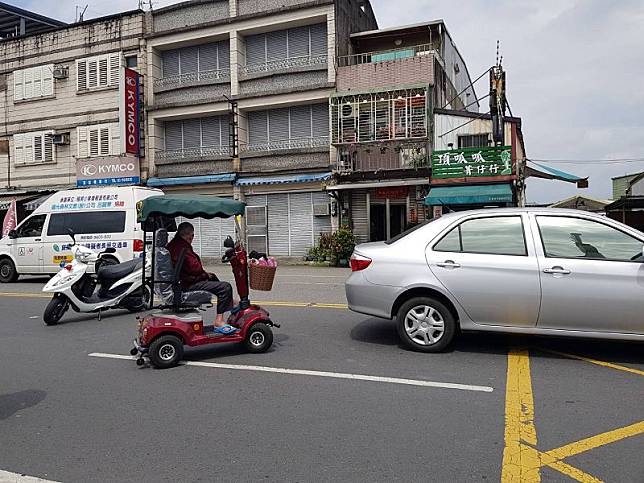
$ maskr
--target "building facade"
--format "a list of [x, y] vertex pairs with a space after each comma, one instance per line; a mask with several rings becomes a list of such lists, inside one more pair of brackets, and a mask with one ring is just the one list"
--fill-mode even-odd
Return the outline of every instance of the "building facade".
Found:
[[[247, 219], [248, 249], [283, 256], [301, 256], [315, 244], [320, 233], [332, 231], [332, 214], [329, 196], [322, 187], [332, 174], [332, 154], [330, 150], [328, 101], [336, 83], [335, 58], [346, 53], [349, 35], [353, 32], [375, 28], [376, 23], [368, 1], [356, 0], [278, 1], [227, 0], [188, 2], [147, 13], [147, 73], [146, 95], [147, 129], [146, 158], [150, 164], [151, 174], [148, 185], [161, 187], [167, 192], [184, 192], [233, 196], [248, 203]], [[218, 256], [222, 245], [217, 242], [231, 227], [224, 220], [200, 222], [197, 227], [197, 244], [204, 256]]]
[[[140, 164], [138, 155], [125, 155], [124, 134], [123, 70], [126, 65], [136, 69], [146, 65], [146, 51], [142, 47], [145, 15], [140, 10], [65, 26], [52, 26], [46, 31], [15, 36], [0, 41], [0, 203], [12, 199], [20, 199], [20, 212], [36, 206], [30, 200], [57, 190], [89, 184], [120, 182], [137, 183], [146, 176], [146, 165]], [[144, 135], [139, 142], [144, 147]]]

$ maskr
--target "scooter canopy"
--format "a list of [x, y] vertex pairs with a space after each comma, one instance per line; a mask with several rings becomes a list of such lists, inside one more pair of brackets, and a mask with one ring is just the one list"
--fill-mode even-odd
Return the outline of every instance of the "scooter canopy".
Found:
[[237, 215], [243, 215], [245, 211], [245, 203], [229, 199], [211, 196], [197, 195], [188, 196], [180, 195], [163, 195], [150, 197], [140, 201], [137, 204], [137, 220], [140, 222], [148, 222], [155, 218], [174, 217], [181, 216], [187, 218], [203, 218], [207, 219], [218, 218], [227, 218]]

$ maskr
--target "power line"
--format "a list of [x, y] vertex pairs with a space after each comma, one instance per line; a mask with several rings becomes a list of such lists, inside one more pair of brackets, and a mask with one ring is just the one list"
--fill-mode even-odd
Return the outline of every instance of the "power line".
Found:
[[463, 93], [470, 87], [487, 74], [488, 74], [491, 69], [492, 68], [490, 68], [485, 71], [476, 79], [469, 84], [462, 90], [451, 99], [443, 106], [442, 105], [441, 109], [445, 109], [448, 105], [457, 98]]
[[488, 112], [483, 114], [479, 114], [468, 121], [450, 130], [439, 135], [438, 137], [441, 138], [446, 135], [457, 130], [458, 129], [467, 125], [481, 118], [490, 114], [490, 110]]

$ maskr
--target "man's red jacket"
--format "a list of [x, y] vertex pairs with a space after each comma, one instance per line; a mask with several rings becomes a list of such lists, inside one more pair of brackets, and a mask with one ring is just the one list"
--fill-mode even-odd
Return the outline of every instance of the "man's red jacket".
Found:
[[189, 243], [179, 236], [175, 236], [166, 247], [171, 256], [172, 262], [175, 267], [183, 250], [185, 249], [184, 261], [180, 275], [180, 282], [183, 287], [187, 288], [200, 281], [204, 281], [209, 279], [208, 273], [204, 269], [199, 256], [194, 251]]

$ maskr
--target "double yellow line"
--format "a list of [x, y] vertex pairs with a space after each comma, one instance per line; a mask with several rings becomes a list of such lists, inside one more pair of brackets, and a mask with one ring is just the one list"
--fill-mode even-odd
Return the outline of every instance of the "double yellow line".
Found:
[[[348, 308], [347, 304], [329, 303], [307, 302], [277, 301], [254, 301], [253, 302], [263, 306], [285, 307], [294, 308], [308, 308], [331, 309], [343, 310]], [[17, 292], [0, 292], [0, 297], [27, 298], [51, 298], [50, 294], [45, 293], [23, 292], [25, 293]]]

